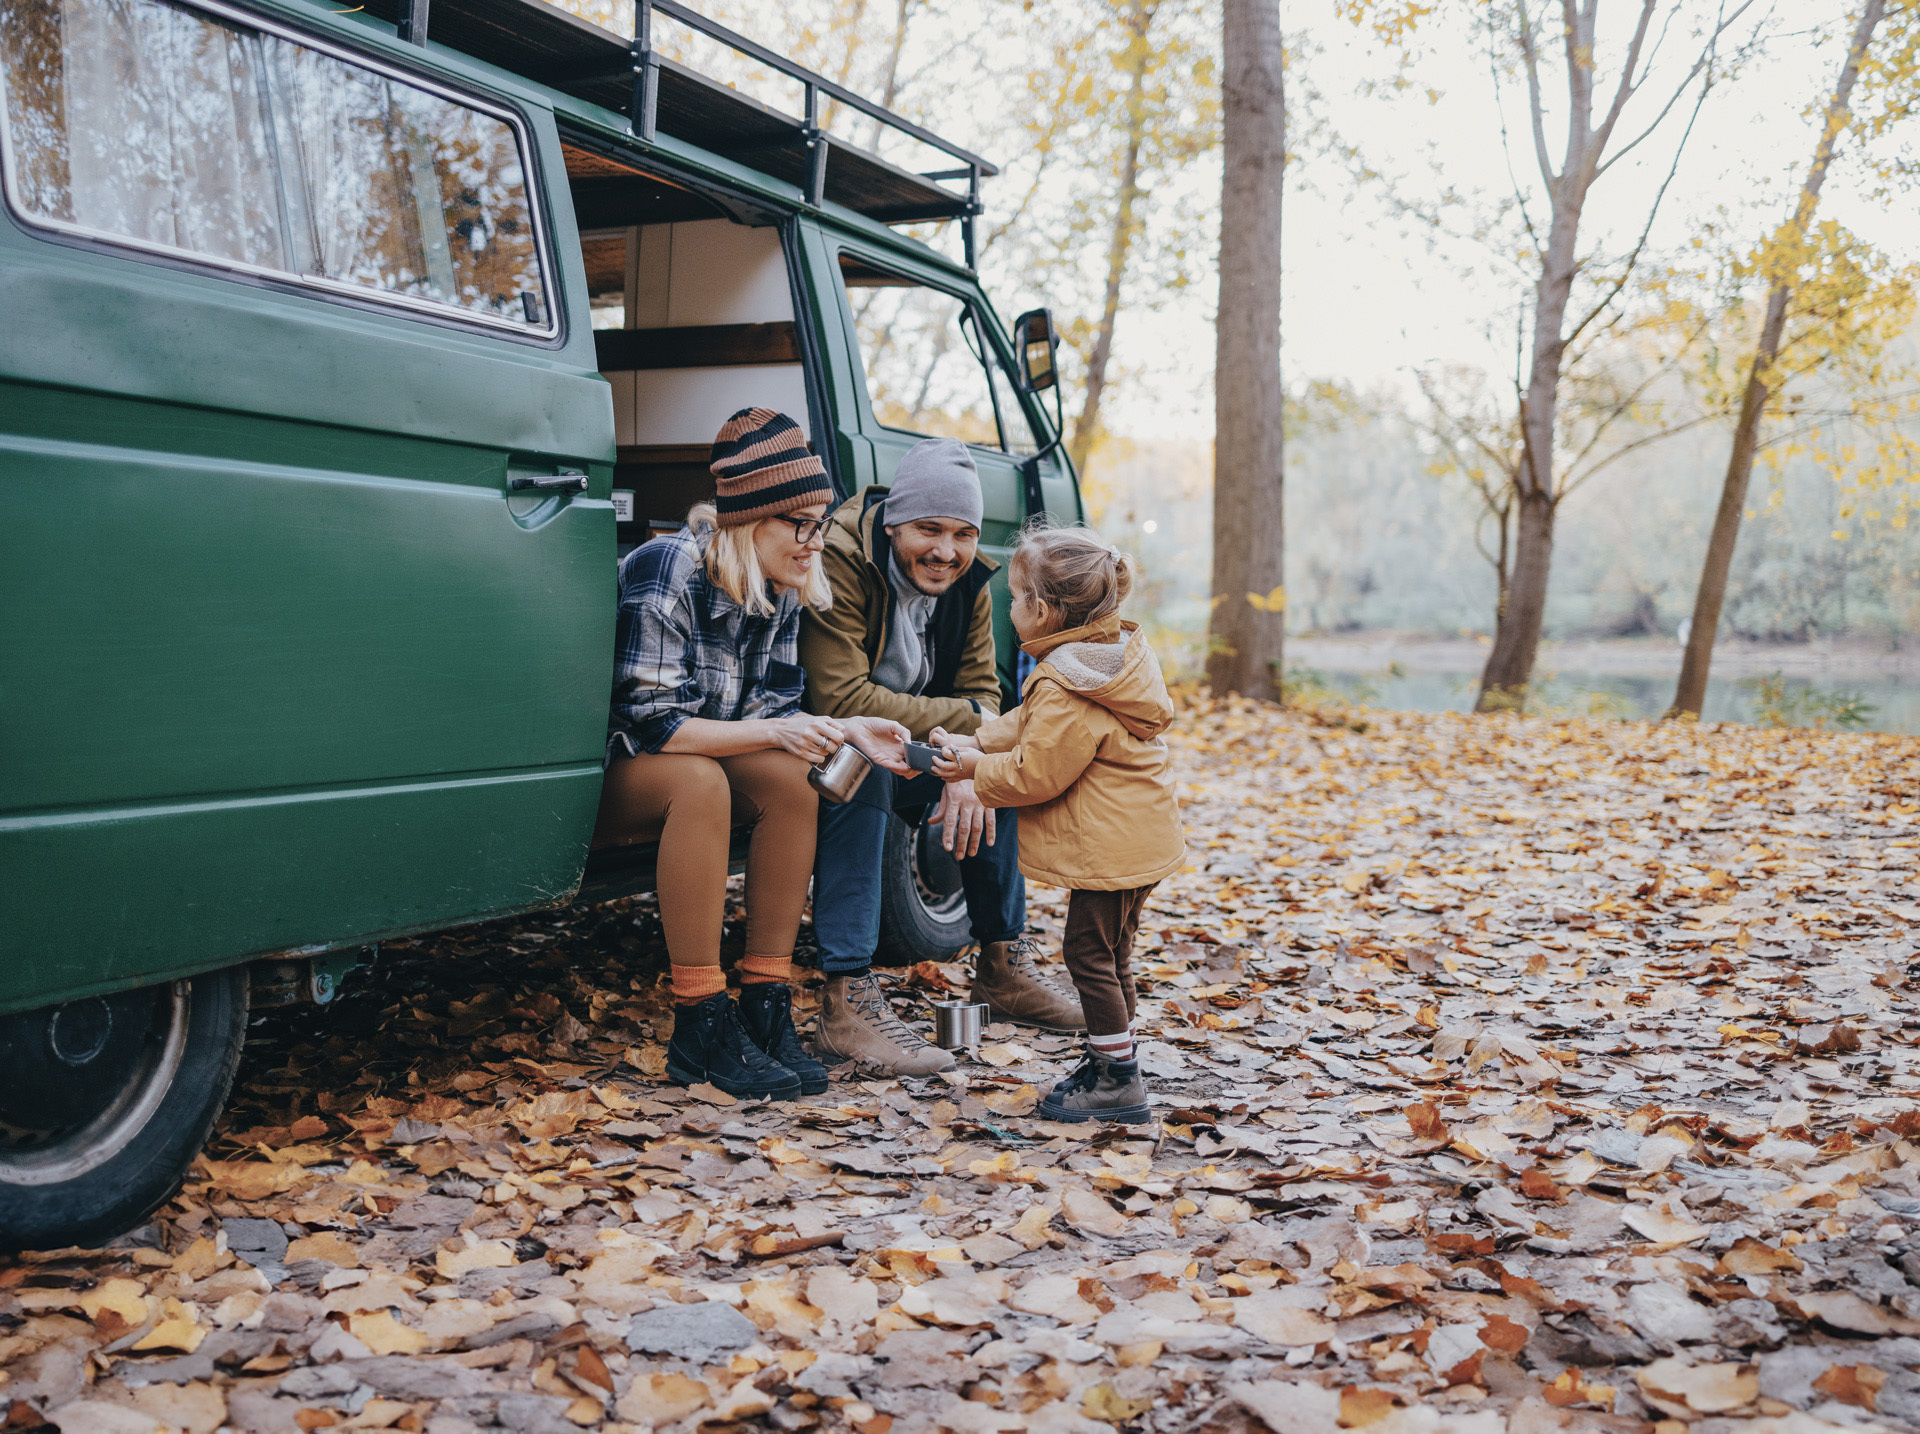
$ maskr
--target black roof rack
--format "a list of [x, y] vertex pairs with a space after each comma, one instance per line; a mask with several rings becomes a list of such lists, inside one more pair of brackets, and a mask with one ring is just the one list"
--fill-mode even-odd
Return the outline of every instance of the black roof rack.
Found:
[[[635, 0], [635, 34], [627, 41], [542, 0], [431, 0], [432, 39], [542, 84], [628, 114], [632, 133], [646, 141], [661, 131], [801, 187], [811, 205], [831, 201], [886, 223], [899, 223], [960, 218], [967, 264], [975, 263], [974, 218], [980, 211], [980, 180], [998, 173], [995, 165], [672, 0]], [[804, 115], [787, 116], [658, 53], [653, 43], [654, 13], [667, 16], [803, 84]], [[819, 120], [822, 97], [839, 102], [957, 160], [958, 167], [916, 174], [822, 131]], [[429, 25], [429, 0], [366, 0], [366, 12], [397, 23], [401, 37], [424, 45]], [[944, 187], [941, 181], [968, 180], [965, 194]]]

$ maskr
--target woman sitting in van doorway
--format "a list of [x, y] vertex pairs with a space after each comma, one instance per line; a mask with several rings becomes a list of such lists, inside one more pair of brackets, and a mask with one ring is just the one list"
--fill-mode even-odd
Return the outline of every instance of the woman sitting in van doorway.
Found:
[[[606, 766], [594, 846], [659, 841], [657, 887], [677, 1013], [666, 1059], [668, 1077], [679, 1084], [711, 1083], [735, 1097], [790, 1098], [827, 1089], [826, 1069], [804, 1052], [790, 1012], [792, 954], [814, 863], [818, 797], [807, 781], [808, 768], [849, 741], [882, 766], [906, 775], [904, 726], [882, 719], [835, 720], [803, 714], [797, 635], [802, 602], [823, 609], [832, 601], [819, 561], [833, 488], [791, 417], [758, 407], [737, 412], [723, 426], [711, 451], [717, 498], [690, 511], [685, 530], [647, 542], [629, 554], [620, 567], [616, 665]], [[752, 825], [746, 875], [746, 947], [739, 1007], [728, 997], [720, 956], [730, 831]]]

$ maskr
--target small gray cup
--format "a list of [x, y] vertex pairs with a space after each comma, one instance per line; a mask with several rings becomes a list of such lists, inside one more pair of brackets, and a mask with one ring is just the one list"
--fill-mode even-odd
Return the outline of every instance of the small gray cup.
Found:
[[857, 792], [872, 769], [871, 761], [850, 742], [844, 742], [830, 757], [810, 769], [807, 780], [826, 801], [842, 805]]
[[933, 1002], [936, 1045], [947, 1050], [976, 1049], [982, 1038], [989, 1008], [986, 1004], [955, 1000]]

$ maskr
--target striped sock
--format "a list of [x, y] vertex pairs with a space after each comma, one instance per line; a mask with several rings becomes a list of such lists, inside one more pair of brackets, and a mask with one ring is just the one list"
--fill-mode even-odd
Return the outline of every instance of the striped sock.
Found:
[[741, 960], [738, 967], [743, 985], [760, 984], [792, 984], [792, 958], [790, 954], [786, 956], [748, 956]]
[[726, 988], [724, 972], [719, 965], [696, 965], [674, 964], [670, 966], [673, 997], [676, 1005], [692, 1005], [724, 992]]
[[1133, 1059], [1133, 1041], [1130, 1029], [1124, 1029], [1119, 1033], [1111, 1035], [1088, 1035], [1088, 1043], [1094, 1052], [1109, 1061], [1127, 1061]]

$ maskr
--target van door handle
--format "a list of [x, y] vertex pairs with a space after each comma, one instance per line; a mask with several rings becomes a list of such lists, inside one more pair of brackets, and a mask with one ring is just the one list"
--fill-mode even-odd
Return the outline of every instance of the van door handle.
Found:
[[523, 476], [511, 478], [509, 486], [510, 490], [517, 491], [533, 490], [549, 493], [585, 493], [590, 485], [588, 475], [578, 472], [564, 472], [553, 476], [539, 477]]

